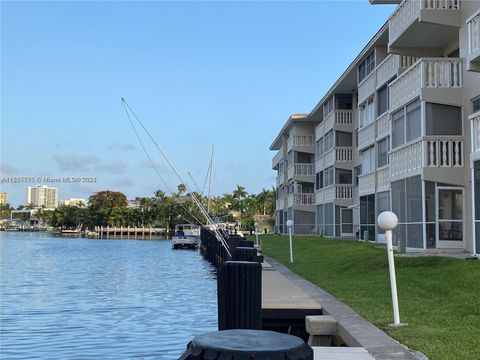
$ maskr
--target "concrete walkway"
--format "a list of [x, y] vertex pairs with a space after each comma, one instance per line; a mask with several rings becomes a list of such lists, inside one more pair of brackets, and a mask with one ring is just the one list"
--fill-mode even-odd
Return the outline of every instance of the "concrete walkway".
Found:
[[[298, 295], [299, 306], [316, 303], [321, 305], [323, 314], [332, 315], [338, 322], [338, 333], [348, 346], [363, 348], [369, 353], [357, 354], [358, 358], [353, 352], [350, 357], [345, 353], [341, 357], [340, 348], [330, 351], [330, 358], [324, 354], [320, 355], [321, 351], [328, 352], [327, 348], [316, 350], [319, 355], [316, 359], [361, 359], [394, 360], [414, 360], [418, 358], [405, 347], [387, 335], [375, 326], [366, 320], [349, 307], [328, 293], [290, 270], [272, 258], [265, 256], [265, 260], [269, 264], [264, 267], [262, 274], [266, 288], [273, 287], [275, 283], [267, 284], [272, 279], [276, 279], [278, 287], [276, 293], [283, 293], [293, 302]], [[263, 303], [268, 303], [269, 299], [264, 299]], [[269, 294], [264, 289], [262, 294]], [[274, 277], [268, 274], [277, 273]], [[362, 351], [357, 349], [352, 351]]]

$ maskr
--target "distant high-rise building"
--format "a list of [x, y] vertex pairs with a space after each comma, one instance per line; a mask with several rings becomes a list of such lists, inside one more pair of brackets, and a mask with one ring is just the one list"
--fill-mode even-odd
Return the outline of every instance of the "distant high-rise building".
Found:
[[50, 187], [44, 185], [40, 185], [42, 186], [28, 187], [27, 192], [27, 203], [37, 207], [52, 208], [56, 208], [58, 205], [58, 188]]
[[0, 205], [8, 203], [8, 193], [6, 192], [0, 192]]

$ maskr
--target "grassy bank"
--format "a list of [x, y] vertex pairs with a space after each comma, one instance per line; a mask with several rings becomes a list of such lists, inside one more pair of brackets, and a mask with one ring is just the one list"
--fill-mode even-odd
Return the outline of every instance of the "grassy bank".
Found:
[[315, 237], [294, 237], [294, 264], [289, 264], [288, 237], [276, 235], [262, 235], [264, 253], [278, 260], [303, 277], [327, 291], [351, 307], [391, 336], [409, 347], [423, 352], [431, 359], [479, 359], [480, 353], [480, 262], [437, 257], [395, 258], [396, 264], [401, 321], [409, 324], [407, 328], [389, 329], [388, 324], [393, 322], [387, 258], [385, 250], [377, 249], [374, 244], [366, 244], [354, 241], [334, 240]]

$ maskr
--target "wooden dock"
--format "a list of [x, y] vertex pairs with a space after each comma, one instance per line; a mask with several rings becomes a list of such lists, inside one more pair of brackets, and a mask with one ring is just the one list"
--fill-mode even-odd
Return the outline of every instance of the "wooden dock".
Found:
[[93, 237], [105, 239], [113, 238], [126, 239], [148, 238], [152, 238], [154, 236], [166, 236], [168, 231], [164, 228], [144, 227], [110, 227], [96, 226], [93, 231], [91, 231], [86, 235]]

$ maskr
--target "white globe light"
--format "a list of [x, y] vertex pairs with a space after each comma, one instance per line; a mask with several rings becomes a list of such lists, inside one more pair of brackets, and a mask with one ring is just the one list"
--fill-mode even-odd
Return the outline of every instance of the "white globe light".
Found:
[[377, 221], [379, 226], [384, 230], [393, 230], [398, 224], [398, 218], [395, 213], [394, 213], [390, 211], [384, 211], [378, 216]]
[[258, 227], [259, 225], [258, 221], [257, 223], [256, 221], [254, 224], [255, 227]]
[[292, 227], [293, 225], [293, 221], [291, 220], [287, 220], [286, 224], [288, 228], [289, 227]]

